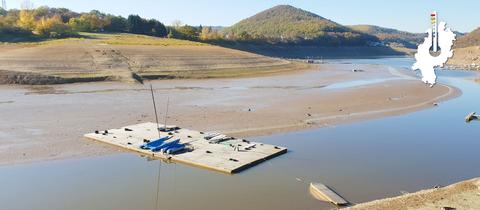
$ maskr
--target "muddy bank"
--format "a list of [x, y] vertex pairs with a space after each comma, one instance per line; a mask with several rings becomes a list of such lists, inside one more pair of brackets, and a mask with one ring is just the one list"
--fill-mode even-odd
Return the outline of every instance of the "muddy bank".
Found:
[[64, 78], [56, 76], [44, 75], [39, 73], [27, 72], [20, 72], [0, 70], [0, 84], [8, 84], [31, 85], [41, 85], [64, 84], [69, 83], [88, 82], [109, 81], [113, 81], [114, 79], [108, 76], [98, 76], [70, 78]]
[[464, 209], [477, 209], [480, 205], [480, 177], [460, 182], [444, 187], [423, 190], [415, 193], [408, 193], [404, 195], [396, 197], [383, 199], [365, 203], [357, 205], [346, 209], [355, 210], [381, 210], [386, 209], [405, 210], [409, 209], [422, 210], [431, 210], [446, 209], [451, 210], [455, 209], [459, 210]]
[[480, 46], [471, 46], [473, 47], [458, 48], [454, 49], [454, 54], [452, 58], [448, 60], [446, 67], [449, 68], [453, 69], [480, 70]]
[[[313, 70], [294, 73], [252, 78], [195, 80], [191, 79], [152, 81], [156, 91], [158, 107], [163, 107], [170, 98], [168, 124], [174, 124], [187, 128], [204, 131], [219, 131], [238, 137], [246, 137], [328, 126], [355, 121], [402, 114], [426, 108], [433, 108], [440, 102], [461, 94], [457, 89], [440, 84], [430, 88], [426, 86], [410, 72], [398, 71], [389, 67], [377, 65], [355, 65], [355, 68], [362, 68], [364, 72], [352, 72], [353, 64], [324, 64]], [[152, 109], [149, 84], [105, 82], [48, 86], [1, 86], [0, 91], [0, 101], [10, 102], [0, 104], [0, 137], [0, 164], [8, 164], [53, 159], [69, 158], [105, 154], [115, 152], [115, 148], [83, 139], [85, 133], [144, 122], [155, 122]], [[164, 120], [165, 108], [158, 108], [160, 118]]]
[[[106, 81], [137, 82], [141, 83], [144, 79], [167, 79], [180, 78], [185, 79], [242, 77], [264, 75], [309, 69], [311, 66], [301, 62], [272, 58], [246, 52], [216, 46], [204, 45], [197, 45], [193, 42], [188, 45], [145, 45], [120, 42], [110, 45], [107, 38], [88, 39], [76, 40], [60, 40], [55, 42], [42, 44], [13, 44], [0, 46], [0, 84], [17, 84], [40, 85]], [[141, 43], [143, 39], [135, 40]], [[128, 35], [117, 35], [121, 37]]]
[[380, 56], [398, 56], [407, 55], [406, 52], [388, 47], [331, 47], [291, 45], [285, 44], [270, 45], [252, 44], [244, 43], [246, 44], [230, 45], [225, 45], [228, 47], [237, 49], [262, 55], [275, 57], [295, 59], [305, 59], [348, 58], [362, 58]]

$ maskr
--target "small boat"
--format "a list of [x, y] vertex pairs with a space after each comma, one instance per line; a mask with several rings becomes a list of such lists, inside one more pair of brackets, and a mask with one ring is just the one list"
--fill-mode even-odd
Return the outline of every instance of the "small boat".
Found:
[[171, 138], [171, 136], [166, 136], [158, 139], [142, 145], [141, 144], [140, 148], [146, 150], [150, 150], [161, 145], [162, 144], [167, 140]]
[[218, 136], [217, 136], [209, 140], [210, 145], [211, 144], [218, 143], [224, 141], [233, 139], [233, 137], [229, 137], [225, 135], [220, 135]]
[[172, 148], [179, 147], [183, 146], [184, 145], [178, 142], [173, 142], [173, 143], [166, 145], [163, 146], [160, 150], [160, 152], [165, 153], [167, 152], [167, 150]]
[[321, 183], [310, 183], [310, 185], [309, 189], [312, 196], [319, 200], [326, 201], [334, 204], [338, 206], [347, 205], [350, 203], [347, 201], [331, 189], [325, 185]]
[[214, 133], [209, 133], [206, 135], [204, 137], [205, 140], [209, 140], [217, 136], [221, 135], [221, 134], [217, 132], [212, 132]]
[[178, 144], [180, 140], [181, 139], [177, 139], [169, 142], [165, 142], [162, 144], [156, 147], [151, 150], [152, 152], [156, 152], [161, 151], [161, 149], [168, 147], [172, 145]]
[[184, 150], [186, 146], [183, 144], [178, 144], [177, 146], [173, 147], [167, 149], [166, 152], [167, 154], [171, 154]]
[[466, 116], [465, 120], [467, 123], [473, 120], [477, 120], [479, 118], [476, 114], [476, 112], [472, 112]]

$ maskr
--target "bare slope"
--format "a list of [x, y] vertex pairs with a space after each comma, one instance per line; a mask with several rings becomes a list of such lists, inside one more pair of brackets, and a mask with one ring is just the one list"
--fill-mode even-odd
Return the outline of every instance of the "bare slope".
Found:
[[123, 34], [118, 35], [88, 34], [91, 38], [81, 39], [71, 39], [22, 44], [6, 45], [0, 46], [0, 84], [50, 84], [109, 80], [132, 81], [141, 81], [145, 79], [170, 78], [198, 78], [229, 77], [265, 74], [306, 68], [306, 64], [271, 58], [250, 53], [189, 41]]
[[477, 29], [461, 37], [459, 37], [455, 43], [454, 54], [452, 58], [448, 62], [448, 66], [454, 68], [468, 69], [475, 70], [480, 70], [480, 28]]

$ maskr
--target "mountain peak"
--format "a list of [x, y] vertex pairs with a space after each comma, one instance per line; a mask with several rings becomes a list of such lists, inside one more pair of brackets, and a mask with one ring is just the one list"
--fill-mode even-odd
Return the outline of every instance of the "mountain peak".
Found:
[[279, 5], [260, 12], [233, 25], [225, 30], [231, 39], [242, 40], [260, 40], [272, 42], [282, 42], [287, 43], [291, 42], [298, 43], [312, 43], [324, 45], [365, 45], [369, 42], [379, 41], [375, 37], [356, 31], [308, 11], [288, 5]]

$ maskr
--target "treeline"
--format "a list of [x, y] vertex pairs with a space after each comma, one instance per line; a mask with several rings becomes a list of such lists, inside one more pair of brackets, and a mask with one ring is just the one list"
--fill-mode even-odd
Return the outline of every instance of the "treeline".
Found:
[[96, 10], [86, 13], [79, 13], [63, 8], [51, 8], [43, 6], [35, 9], [25, 10], [21, 10], [13, 9], [6, 11], [0, 8], [0, 37], [28, 37], [51, 38], [57, 38], [74, 37], [79, 36], [79, 32], [121, 32], [137, 34], [141, 34], [153, 36], [193, 40], [206, 40], [217, 39], [221, 37], [217, 30], [208, 27], [183, 25], [177, 20], [173, 26], [166, 26], [158, 20], [152, 19], [146, 19], [136, 15], [131, 15], [126, 18], [121, 16], [106, 14]]

